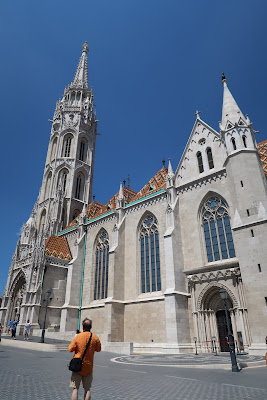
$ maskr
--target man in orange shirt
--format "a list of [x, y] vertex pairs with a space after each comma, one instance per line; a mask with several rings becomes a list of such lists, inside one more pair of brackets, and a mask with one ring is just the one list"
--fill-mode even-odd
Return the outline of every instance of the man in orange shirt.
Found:
[[90, 390], [93, 378], [92, 371], [93, 373], [93, 363], [94, 355], [95, 351], [100, 352], [101, 350], [101, 343], [99, 339], [95, 334], [91, 333], [92, 321], [87, 318], [82, 322], [83, 328], [83, 332], [76, 335], [76, 336], [70, 344], [69, 347], [69, 352], [75, 352], [74, 358], [82, 358], [84, 351], [89, 340], [92, 334], [91, 342], [87, 350], [82, 363], [82, 368], [80, 372], [72, 372], [71, 380], [70, 385], [73, 389], [72, 400], [78, 400], [78, 389], [82, 380], [84, 390], [85, 392], [84, 396], [84, 400], [90, 400], [91, 396], [90, 394]]

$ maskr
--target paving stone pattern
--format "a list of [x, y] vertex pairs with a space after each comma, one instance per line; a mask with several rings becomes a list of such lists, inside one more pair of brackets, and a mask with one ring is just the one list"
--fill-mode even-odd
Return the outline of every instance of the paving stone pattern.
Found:
[[[150, 366], [126, 365], [111, 362], [110, 359], [117, 355], [103, 352], [95, 355], [94, 379], [92, 390], [92, 400], [160, 400], [164, 399], [175, 400], [267, 400], [266, 370], [262, 368], [247, 370], [235, 374], [224, 370], [205, 370]], [[66, 400], [71, 399], [71, 390], [68, 386], [70, 375], [67, 365], [71, 357], [67, 352], [59, 352], [47, 353], [7, 347], [0, 347], [0, 400], [56, 400]], [[79, 399], [83, 398], [82, 390], [80, 390]]]
[[[167, 355], [163, 354], [155, 355], [142, 355], [128, 356], [116, 357], [114, 361], [122, 363], [132, 364], [147, 365], [202, 365], [219, 364], [226, 365], [231, 364], [229, 353], [225, 354], [218, 354], [217, 356], [209, 353], [210, 354], [201, 354], [197, 355], [193, 354], [187, 354]], [[237, 362], [241, 364], [248, 364], [251, 362], [264, 361], [264, 356], [239, 355], [237, 358]]]

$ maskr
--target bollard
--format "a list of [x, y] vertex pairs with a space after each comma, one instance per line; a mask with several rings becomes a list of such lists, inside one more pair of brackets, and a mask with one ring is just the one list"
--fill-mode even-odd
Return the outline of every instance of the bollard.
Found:
[[267, 365], [267, 353], [266, 351], [265, 357], [266, 363], [266, 367]]

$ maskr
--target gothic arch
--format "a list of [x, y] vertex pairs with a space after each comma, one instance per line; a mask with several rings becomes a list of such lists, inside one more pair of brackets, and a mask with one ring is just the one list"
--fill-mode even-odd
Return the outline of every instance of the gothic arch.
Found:
[[239, 306], [238, 302], [235, 296], [231, 290], [225, 285], [219, 282], [211, 282], [201, 291], [198, 297], [197, 304], [197, 311], [203, 311], [203, 305], [204, 305], [207, 298], [211, 293], [212, 296], [215, 292], [214, 288], [215, 289], [217, 289], [224, 288], [228, 294], [229, 298], [233, 304], [233, 308], [238, 308]]
[[74, 140], [74, 134], [68, 131], [62, 138], [62, 146], [61, 157], [63, 157], [72, 158], [73, 154]]
[[39, 231], [41, 231], [42, 227], [43, 224], [44, 226], [46, 215], [46, 209], [45, 207], [42, 211], [41, 216], [40, 214], [39, 227]]
[[19, 320], [20, 318], [21, 308], [26, 289], [26, 277], [23, 271], [21, 270], [20, 270], [14, 279], [10, 288], [10, 306], [8, 311], [9, 315], [9, 319], [15, 320]]
[[19, 270], [19, 271], [14, 278], [11, 285], [10, 284], [9, 295], [11, 295], [12, 296], [15, 292], [18, 287], [20, 287], [20, 283], [25, 284], [26, 284], [26, 277], [24, 272], [22, 271], [24, 270]]
[[205, 203], [210, 197], [215, 196], [220, 198], [226, 205], [229, 211], [229, 205], [227, 201], [225, 200], [224, 196], [217, 192], [212, 190], [213, 191], [208, 191], [205, 195], [201, 200], [198, 207], [198, 215], [199, 219], [201, 217], [202, 209]]
[[142, 215], [139, 220], [137, 225], [136, 232], [137, 238], [139, 238], [139, 234], [140, 228], [144, 220], [150, 215], [156, 219], [158, 223], [158, 219], [154, 213], [148, 210], [146, 210]]
[[57, 166], [55, 170], [55, 174], [59, 172], [57, 171], [61, 171], [60, 170], [65, 168], [69, 170], [71, 169], [71, 165], [67, 162], [65, 161], [63, 162], [59, 165]]
[[103, 299], [108, 297], [108, 288], [109, 266], [109, 251], [110, 245], [108, 232], [103, 228], [98, 232], [95, 239], [93, 255], [94, 256], [93, 263], [94, 268], [93, 269], [94, 273], [93, 284], [93, 299], [98, 300]]

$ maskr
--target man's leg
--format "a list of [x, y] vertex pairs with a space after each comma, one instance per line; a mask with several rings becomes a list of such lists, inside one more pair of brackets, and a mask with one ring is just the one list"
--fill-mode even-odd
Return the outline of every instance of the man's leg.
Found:
[[73, 389], [72, 396], [71, 400], [78, 400], [78, 390], [77, 389]]
[[84, 400], [90, 400], [91, 399], [91, 395], [90, 390], [86, 390], [88, 391], [84, 391]]

